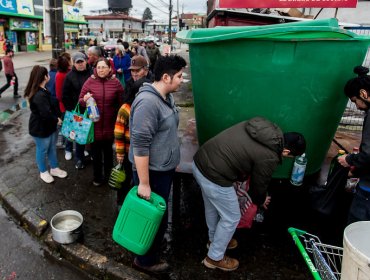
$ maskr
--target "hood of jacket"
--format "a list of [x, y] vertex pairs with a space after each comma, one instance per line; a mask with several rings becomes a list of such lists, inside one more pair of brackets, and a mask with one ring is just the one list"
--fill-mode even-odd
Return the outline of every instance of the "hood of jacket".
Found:
[[281, 154], [283, 150], [284, 143], [283, 142], [283, 133], [279, 127], [275, 124], [261, 117], [255, 117], [246, 122], [246, 126], [245, 128], [250, 137], [256, 141], [262, 144], [279, 155], [281, 161]]
[[175, 106], [175, 102], [173, 97], [172, 94], [168, 94], [165, 100], [160, 94], [154, 87], [152, 84], [144, 82], [142, 87], [140, 89], [136, 96], [137, 96], [142, 92], [149, 92], [154, 94], [155, 95], [159, 98], [171, 108], [172, 108]]

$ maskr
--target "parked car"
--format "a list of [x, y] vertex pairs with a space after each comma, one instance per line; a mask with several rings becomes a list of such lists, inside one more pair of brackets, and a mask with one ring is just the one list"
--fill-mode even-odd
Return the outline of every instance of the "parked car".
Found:
[[105, 57], [113, 57], [115, 53], [115, 49], [117, 48], [117, 39], [110, 39], [106, 41], [101, 41], [100, 44], [103, 48], [105, 53]]

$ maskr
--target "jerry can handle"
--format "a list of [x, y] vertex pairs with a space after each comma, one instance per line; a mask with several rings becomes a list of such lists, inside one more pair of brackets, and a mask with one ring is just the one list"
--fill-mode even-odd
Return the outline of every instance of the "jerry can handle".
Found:
[[[164, 211], [166, 208], [166, 204], [160, 201], [159, 203], [158, 201], [158, 205], [154, 205], [158, 208]], [[146, 201], [151, 204], [155, 204], [152, 202], [154, 202], [152, 196], [151, 196], [149, 200], [143, 198], [138, 195], [138, 191], [136, 194], [138, 198], [142, 199], [142, 200]]]

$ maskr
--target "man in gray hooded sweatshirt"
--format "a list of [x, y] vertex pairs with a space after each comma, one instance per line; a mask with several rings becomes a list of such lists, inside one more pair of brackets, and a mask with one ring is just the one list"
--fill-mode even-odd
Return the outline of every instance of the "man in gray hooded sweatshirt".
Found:
[[255, 204], [266, 208], [269, 202], [267, 198], [267, 189], [273, 172], [282, 160], [282, 156], [295, 156], [300, 155], [305, 151], [306, 145], [304, 137], [299, 133], [293, 132], [283, 133], [277, 125], [261, 117], [257, 117], [237, 124], [223, 131], [203, 144], [195, 155], [193, 165], [193, 174], [201, 189], [204, 202], [206, 221], [208, 228], [209, 241], [207, 247], [209, 247], [208, 254], [202, 263], [207, 267], [213, 269], [217, 268], [226, 271], [232, 271], [238, 268], [239, 264], [238, 260], [225, 255], [226, 249], [232, 249], [237, 247], [237, 241], [232, 238], [241, 217], [237, 196], [232, 182], [248, 180], [250, 178], [249, 194]]
[[[178, 89], [183, 79], [182, 74], [183, 69], [186, 65], [185, 61], [181, 56], [174, 55], [159, 58], [154, 69], [154, 81], [152, 84], [144, 83], [140, 89], [131, 107], [130, 120], [130, 143], [129, 158], [133, 165], [134, 172], [133, 177], [135, 185], [138, 185], [138, 195], [144, 199], [150, 200], [151, 191], [163, 197], [167, 204], [175, 169], [180, 161], [180, 155], [179, 142], [177, 134], [177, 130], [179, 119], [177, 110], [171, 93]], [[159, 256], [161, 245], [167, 225], [167, 210], [163, 218], [155, 239], [149, 251], [144, 256], [137, 256], [134, 261], [134, 266], [141, 269], [151, 272], [160, 272], [166, 270], [169, 266], [166, 262], [160, 261]]]

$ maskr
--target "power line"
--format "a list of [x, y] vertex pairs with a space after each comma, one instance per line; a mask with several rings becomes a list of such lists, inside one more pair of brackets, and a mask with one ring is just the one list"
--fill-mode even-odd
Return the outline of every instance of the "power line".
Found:
[[156, 0], [158, 1], [165, 5], [166, 7], [170, 7], [168, 6], [170, 5], [162, 0]]
[[167, 12], [165, 12], [155, 6], [146, 0], [144, 0], [145, 2], [154, 8], [165, 14], [170, 14]]

